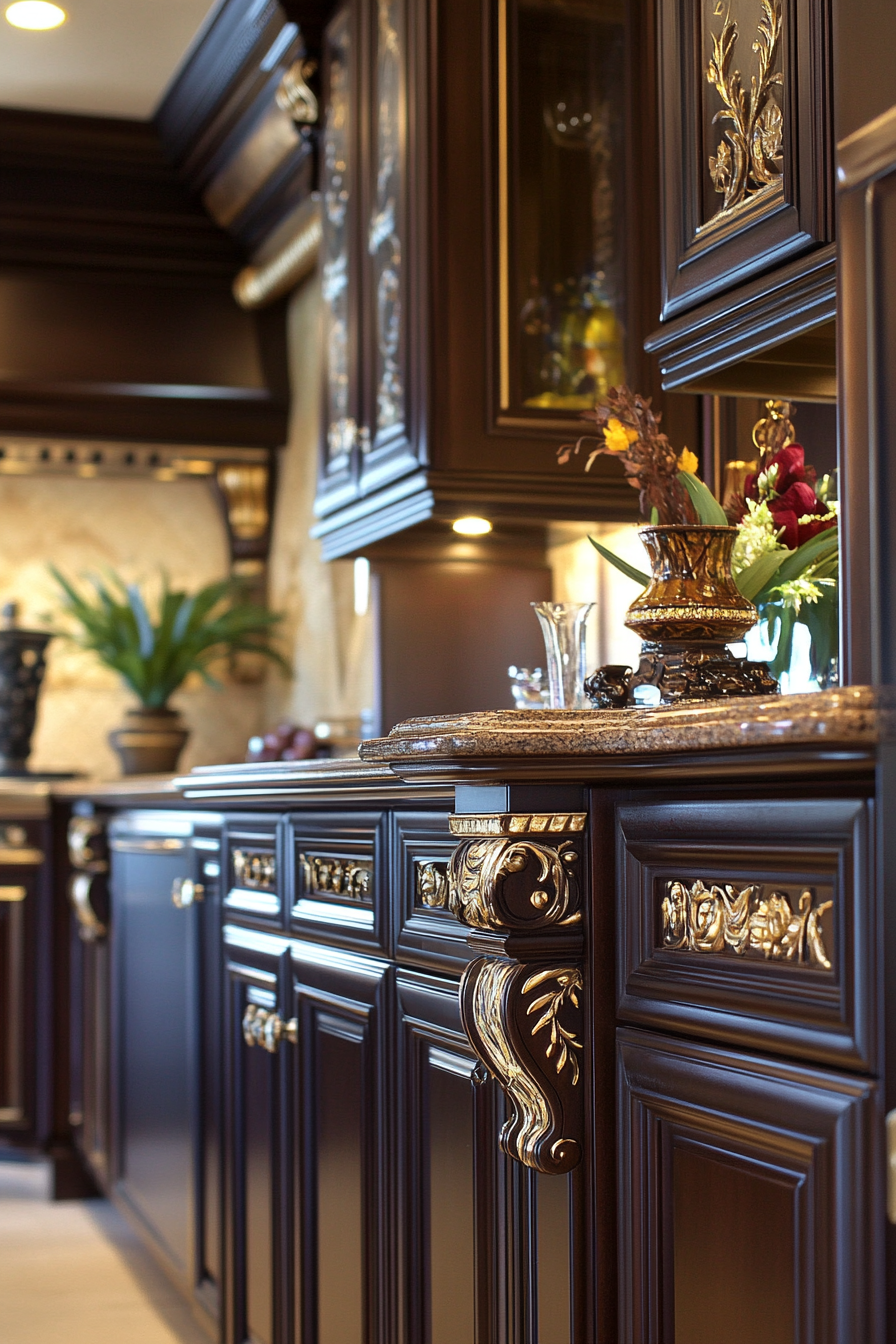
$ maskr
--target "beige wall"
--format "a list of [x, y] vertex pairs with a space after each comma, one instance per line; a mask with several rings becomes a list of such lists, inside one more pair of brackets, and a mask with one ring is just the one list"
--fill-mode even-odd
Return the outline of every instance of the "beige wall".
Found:
[[[289, 311], [289, 337], [294, 396], [288, 445], [281, 452], [270, 574], [270, 604], [285, 615], [282, 644], [294, 667], [294, 679], [269, 672], [262, 683], [248, 686], [228, 684], [222, 692], [190, 683], [173, 700], [193, 729], [181, 766], [243, 759], [249, 736], [285, 718], [311, 726], [320, 719], [358, 715], [373, 702], [371, 616], [356, 617], [353, 607], [353, 565], [349, 562], [323, 565], [318, 543], [309, 539], [316, 472], [320, 377], [318, 281], [314, 277], [296, 292]], [[149, 581], [164, 566], [173, 582], [194, 588], [228, 572], [226, 536], [218, 508], [207, 483], [0, 477], [0, 601], [18, 601], [23, 624], [35, 625], [55, 607], [55, 587], [47, 568], [51, 562], [72, 577], [112, 566], [130, 580]], [[106, 740], [134, 700], [115, 676], [73, 646], [58, 640], [51, 645], [30, 766], [34, 770], [72, 770], [102, 777], [118, 774], [117, 761]]]

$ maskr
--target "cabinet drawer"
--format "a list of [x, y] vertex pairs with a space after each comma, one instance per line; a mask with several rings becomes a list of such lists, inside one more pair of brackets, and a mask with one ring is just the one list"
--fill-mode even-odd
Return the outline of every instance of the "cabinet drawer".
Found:
[[390, 947], [390, 903], [386, 880], [386, 863], [388, 815], [378, 812], [351, 813], [305, 813], [289, 818], [285, 850], [289, 858], [290, 926], [317, 941], [329, 941], [343, 945], [385, 951]]
[[619, 1015], [624, 1019], [854, 1068], [876, 1068], [878, 1051], [873, 991], [877, 979], [870, 803], [860, 799], [788, 800], [767, 797], [748, 801], [694, 801], [620, 806], [617, 810], [619, 909]]
[[227, 825], [226, 893], [223, 903], [227, 918], [252, 923], [259, 921], [262, 925], [281, 924], [283, 916], [282, 879], [277, 853], [277, 823], [261, 818], [248, 817], [229, 819]]
[[397, 955], [401, 961], [439, 969], [460, 970], [473, 958], [466, 939], [466, 930], [448, 910], [448, 863], [458, 841], [449, 831], [449, 813], [441, 813], [398, 812], [395, 817], [396, 835], [396, 878], [399, 889], [400, 928], [398, 932]]

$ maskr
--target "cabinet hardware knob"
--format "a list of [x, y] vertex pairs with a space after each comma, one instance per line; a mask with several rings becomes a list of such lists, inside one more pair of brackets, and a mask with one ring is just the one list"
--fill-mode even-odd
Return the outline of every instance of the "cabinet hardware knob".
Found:
[[285, 1022], [275, 1010], [268, 1010], [250, 1002], [246, 1008], [242, 1021], [242, 1033], [247, 1046], [259, 1046], [272, 1054], [277, 1053], [281, 1042], [285, 1040], [293, 1044], [298, 1043], [298, 1022], [296, 1017]]
[[203, 900], [204, 894], [204, 885], [189, 878], [175, 878], [172, 885], [171, 896], [172, 902], [177, 909], [184, 909]]

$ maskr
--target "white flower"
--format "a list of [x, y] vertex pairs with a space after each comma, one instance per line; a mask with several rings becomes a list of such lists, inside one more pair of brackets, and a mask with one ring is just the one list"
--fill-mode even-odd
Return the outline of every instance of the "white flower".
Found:
[[735, 577], [755, 561], [760, 555], [783, 548], [777, 539], [782, 529], [776, 528], [768, 503], [746, 500], [747, 511], [738, 525], [738, 534], [732, 551], [732, 571]]
[[836, 587], [836, 580], [829, 578], [822, 578], [812, 579], [805, 576], [800, 576], [778, 586], [775, 592], [780, 594], [784, 607], [793, 609], [795, 616], [799, 616], [802, 603], [815, 604], [821, 597], [823, 587]]

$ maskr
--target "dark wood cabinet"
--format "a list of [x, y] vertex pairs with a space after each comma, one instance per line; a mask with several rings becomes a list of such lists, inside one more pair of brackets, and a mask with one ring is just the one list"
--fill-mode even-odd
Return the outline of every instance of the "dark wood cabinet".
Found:
[[641, 345], [660, 308], [652, 232], [630, 227], [629, 213], [655, 208], [656, 136], [641, 116], [640, 87], [649, 64], [651, 36], [641, 33], [639, 15], [614, 6], [458, 0], [430, 5], [417, 0], [351, 0], [337, 9], [325, 32], [321, 161], [325, 378], [321, 467], [315, 531], [327, 556], [343, 555], [429, 519], [448, 521], [470, 512], [517, 525], [563, 518], [634, 518], [636, 502], [614, 464], [601, 459], [583, 486], [576, 473], [556, 469], [555, 448], [581, 431], [576, 417], [610, 386], [624, 379], [650, 392], [654, 373]]
[[108, 943], [98, 941], [82, 959], [84, 1018], [84, 1094], [90, 1105], [82, 1137], [86, 1149], [102, 1140], [105, 1115], [92, 1091], [103, 1083], [105, 1035], [104, 1011], [108, 1012], [108, 1086], [110, 1121], [107, 1153], [97, 1152], [91, 1163], [158, 1259], [203, 1315], [216, 1318], [220, 1285], [221, 1189], [218, 882], [220, 841], [212, 828], [194, 836], [194, 821], [180, 813], [123, 813], [110, 823], [111, 875]]
[[881, 1123], [873, 1082], [683, 1043], [627, 1028], [619, 1033], [619, 1131], [621, 1340], [626, 1344], [655, 1344], [674, 1339], [677, 1344], [794, 1344], [803, 1341], [882, 1341], [881, 1219], [872, 1178]]
[[32, 825], [29, 838], [27, 824], [0, 825], [0, 994], [2, 998], [0, 1037], [0, 1134], [38, 1137], [47, 1126], [46, 1114], [45, 1080], [40, 1077], [42, 1059], [47, 1049], [48, 1004], [41, 1002], [40, 992], [46, 993], [45, 975], [38, 964], [39, 950], [48, 942], [46, 873], [41, 873], [43, 829]]

